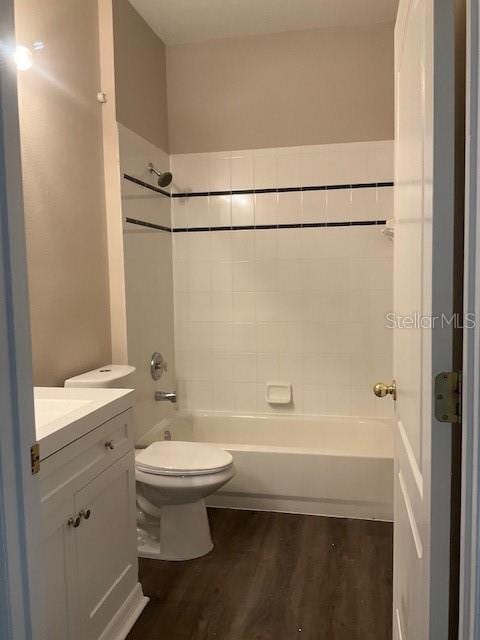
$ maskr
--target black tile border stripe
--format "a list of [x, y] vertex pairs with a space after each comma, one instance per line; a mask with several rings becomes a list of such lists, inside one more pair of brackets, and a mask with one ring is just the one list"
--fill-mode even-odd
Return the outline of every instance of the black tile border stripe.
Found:
[[381, 226], [386, 224], [386, 220], [364, 220], [360, 221], [328, 222], [294, 223], [263, 225], [249, 225], [227, 226], [211, 227], [173, 228], [172, 233], [185, 233], [213, 231], [234, 231], [257, 230], [290, 229], [315, 228], [347, 227], [362, 226]]
[[164, 190], [132, 176], [124, 173], [123, 175], [124, 179], [125, 179], [140, 186], [148, 189], [167, 197], [170, 198], [171, 196], [170, 192]]
[[171, 233], [173, 231], [170, 227], [159, 225], [152, 223], [140, 220], [134, 218], [126, 217], [125, 222], [136, 225]]
[[169, 198], [178, 198], [218, 196], [247, 195], [275, 193], [283, 193], [332, 190], [353, 189], [376, 188], [386, 188], [395, 186], [393, 181], [366, 183], [341, 184], [319, 185], [311, 185], [295, 187], [283, 187], [242, 189], [211, 191], [207, 191], [184, 193], [171, 193], [144, 181], [128, 174], [123, 174], [124, 179]]
[[208, 191], [184, 193], [172, 193], [171, 197], [175, 199], [179, 198], [217, 196], [240, 195], [244, 195], [295, 192], [322, 191], [349, 189], [382, 188], [393, 187], [394, 182], [376, 182], [374, 183], [336, 184], [332, 185], [311, 185], [296, 187], [285, 187], [241, 189], [208, 192]]
[[330, 222], [292, 223], [277, 224], [224, 226], [210, 227], [205, 226], [188, 228], [184, 227], [172, 228], [128, 217], [124, 219], [128, 223], [158, 230], [176, 233], [191, 233], [221, 231], [269, 230], [278, 229], [324, 228], [339, 227], [366, 226], [380, 226], [386, 224], [386, 220], [370, 220], [352, 221]]

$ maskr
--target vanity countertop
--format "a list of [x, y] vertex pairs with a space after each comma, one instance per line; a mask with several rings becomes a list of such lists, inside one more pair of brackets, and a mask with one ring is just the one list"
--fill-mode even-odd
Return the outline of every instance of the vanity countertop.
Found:
[[40, 458], [44, 459], [91, 431], [110, 419], [132, 407], [134, 400], [134, 391], [127, 389], [91, 388], [34, 387], [34, 396], [36, 435], [37, 440], [40, 445]]

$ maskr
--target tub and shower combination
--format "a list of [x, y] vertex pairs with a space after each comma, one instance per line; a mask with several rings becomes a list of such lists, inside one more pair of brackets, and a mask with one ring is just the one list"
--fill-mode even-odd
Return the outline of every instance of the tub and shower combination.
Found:
[[236, 476], [217, 493], [209, 498], [208, 505], [216, 507], [261, 510], [391, 521], [393, 517], [393, 429], [391, 420], [340, 417], [233, 415], [214, 413], [179, 413], [165, 419], [144, 437], [144, 446], [151, 441], [166, 438], [213, 443], [233, 453]]

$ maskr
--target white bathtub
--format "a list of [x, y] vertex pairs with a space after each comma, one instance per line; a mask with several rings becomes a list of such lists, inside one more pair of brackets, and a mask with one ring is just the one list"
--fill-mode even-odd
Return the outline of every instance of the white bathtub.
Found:
[[155, 439], [163, 439], [166, 428], [171, 432], [173, 439], [215, 443], [231, 452], [234, 458], [236, 475], [223, 489], [209, 499], [210, 506], [372, 519], [393, 520], [393, 426], [389, 420], [352, 418], [286, 416], [237, 416], [209, 413], [183, 415], [179, 413], [163, 421], [144, 438], [143, 445]]

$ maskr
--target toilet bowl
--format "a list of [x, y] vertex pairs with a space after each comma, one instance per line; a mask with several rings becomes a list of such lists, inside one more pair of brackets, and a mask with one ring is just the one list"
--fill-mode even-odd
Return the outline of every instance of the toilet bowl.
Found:
[[228, 482], [234, 475], [233, 459], [230, 453], [216, 446], [202, 443], [173, 441], [159, 441], [136, 453], [137, 507], [137, 516], [138, 553], [142, 557], [181, 561], [200, 557], [210, 552], [213, 547], [204, 499]]

